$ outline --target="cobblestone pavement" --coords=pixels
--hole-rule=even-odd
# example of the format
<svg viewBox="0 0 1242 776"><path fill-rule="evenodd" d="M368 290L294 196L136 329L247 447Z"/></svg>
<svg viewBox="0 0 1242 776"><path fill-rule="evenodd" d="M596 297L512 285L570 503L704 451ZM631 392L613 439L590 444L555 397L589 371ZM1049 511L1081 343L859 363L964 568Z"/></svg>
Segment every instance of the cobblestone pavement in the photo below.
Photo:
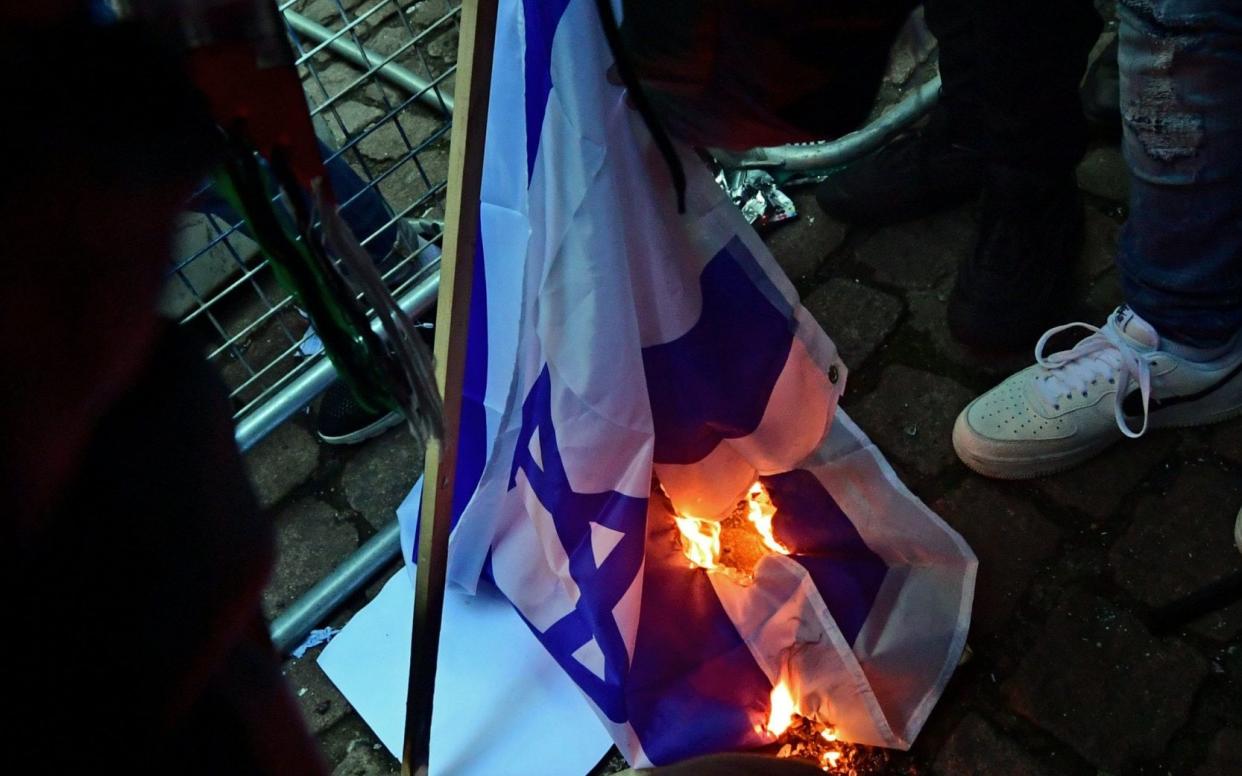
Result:
<svg viewBox="0 0 1242 776"><path fill-rule="evenodd" d="M971 248L976 229L974 207L964 207L919 221L878 229L849 228L821 214L808 191L793 192L802 217L764 237L852 369L843 405L884 451L909 486L970 541L981 563L970 645L972 656L958 671L911 753L890 755L888 772L927 774L1165 774L1203 776L1242 773L1242 604L1202 619L1169 636L1156 637L1144 622L1153 608L1242 567L1242 558L1232 546L1233 519L1242 503L1242 420L1210 428L1157 432L1115 448L1079 469L1044 480L1021 483L989 481L968 471L951 452L950 431L955 415L969 400L1030 360L1030 354L982 360L952 341L945 324L945 307L956 267ZM322 446L314 436L313 408L275 432L247 456L257 491L279 528L280 561L265 601L273 617L393 517L394 508L420 473L421 451L401 428L353 449ZM1127 194L1125 168L1114 145L1091 149L1078 170L1088 218L1076 295L1084 322L1100 323L1121 297L1112 257ZM399 767L317 667L318 648L284 666L300 707L339 776L399 773ZM339 627L377 591L386 574L331 621ZM363 102L342 105L342 112L365 124L375 108ZM387 152L379 135L363 152L379 160ZM613 773L624 765L614 753L594 774ZM306 14L323 15L312 1ZM514 774L537 773L515 765Z"/></svg>

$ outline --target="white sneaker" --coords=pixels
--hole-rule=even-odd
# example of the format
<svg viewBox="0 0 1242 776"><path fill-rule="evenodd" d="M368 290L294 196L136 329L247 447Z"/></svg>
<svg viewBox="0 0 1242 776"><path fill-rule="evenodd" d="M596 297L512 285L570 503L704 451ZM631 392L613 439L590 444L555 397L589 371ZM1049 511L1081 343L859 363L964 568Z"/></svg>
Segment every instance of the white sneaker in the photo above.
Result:
<svg viewBox="0 0 1242 776"><path fill-rule="evenodd" d="M1035 347L1036 364L1017 373L973 401L957 416L952 439L959 458L974 471L996 478L1025 479L1056 473L1077 465L1124 437L1139 438L1149 428L1191 426L1219 422L1242 413L1242 332L1224 354L1206 362L1193 361L1163 350L1155 329L1124 305L1116 310L1102 329L1079 322L1048 330ZM1071 349L1044 357L1042 352L1050 336L1073 327L1084 327L1093 332Z"/></svg>

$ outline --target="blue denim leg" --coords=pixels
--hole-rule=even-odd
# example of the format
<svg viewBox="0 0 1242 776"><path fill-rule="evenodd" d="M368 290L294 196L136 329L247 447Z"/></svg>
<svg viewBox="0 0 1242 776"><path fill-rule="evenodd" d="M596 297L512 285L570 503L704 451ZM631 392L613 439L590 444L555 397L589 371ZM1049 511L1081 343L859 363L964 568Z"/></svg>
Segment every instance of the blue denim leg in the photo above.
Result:
<svg viewBox="0 0 1242 776"><path fill-rule="evenodd" d="M338 202L342 203L341 215L360 240L371 238L365 247L375 262L381 267L396 241L399 227L396 223L389 223L392 219L392 211L376 186L367 187L367 184L340 155L333 157L331 148L319 140L319 150L325 161L325 171ZM214 186L209 186L190 203L189 209L214 215L231 224L240 220L240 216L215 190ZM243 224L240 230L249 237L254 238L247 225Z"/></svg>
<svg viewBox="0 0 1242 776"><path fill-rule="evenodd" d="M1242 327L1242 0L1120 0L1120 56L1124 153L1133 178L1130 217L1122 232L1118 261L1127 302L1165 337L1197 346L1221 345Z"/></svg>

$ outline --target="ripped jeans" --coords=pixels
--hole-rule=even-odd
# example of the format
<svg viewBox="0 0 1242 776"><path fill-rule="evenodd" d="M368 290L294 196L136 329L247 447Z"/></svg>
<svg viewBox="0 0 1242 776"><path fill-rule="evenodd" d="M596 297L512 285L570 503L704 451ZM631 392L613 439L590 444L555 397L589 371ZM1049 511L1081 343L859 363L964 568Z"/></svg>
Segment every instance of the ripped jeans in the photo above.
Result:
<svg viewBox="0 0 1242 776"><path fill-rule="evenodd" d="M1119 0L1121 103L1124 126L1123 151L1132 176L1130 217L1121 235L1118 259L1126 301L1166 338L1205 348L1225 343L1242 328L1242 0Z"/></svg>

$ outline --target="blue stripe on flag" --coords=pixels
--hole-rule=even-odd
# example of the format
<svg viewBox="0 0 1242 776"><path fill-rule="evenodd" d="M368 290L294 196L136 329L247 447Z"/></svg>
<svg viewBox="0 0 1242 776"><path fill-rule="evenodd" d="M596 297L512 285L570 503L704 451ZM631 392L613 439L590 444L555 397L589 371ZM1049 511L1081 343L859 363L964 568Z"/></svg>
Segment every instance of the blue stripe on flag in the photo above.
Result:
<svg viewBox="0 0 1242 776"><path fill-rule="evenodd" d="M465 372L464 376L457 459L450 527L450 531L456 526L482 478L487 454L485 397L487 380L487 345L486 276L481 226L476 247L468 328ZM416 557L421 525L421 507L414 510L413 517L414 554ZM484 570L484 577L492 579L489 568Z"/></svg>
<svg viewBox="0 0 1242 776"><path fill-rule="evenodd" d="M777 509L772 528L779 541L796 551L791 557L806 569L846 640L852 645L867 618L888 570L882 558L869 548L850 519L814 475L806 470L795 470L761 479Z"/></svg>
<svg viewBox="0 0 1242 776"><path fill-rule="evenodd" d="M767 743L753 727L766 716L771 683L763 673L720 602L706 573L689 567L680 551L674 523L664 513L653 510L644 576L640 620L630 672L628 697L632 724L650 761L663 765L695 755Z"/></svg>
<svg viewBox="0 0 1242 776"><path fill-rule="evenodd" d="M760 425L772 391L787 360L796 326L790 310L778 310L761 286L771 281L754 273L755 259L736 236L710 260L700 275L702 306L700 318L687 333L674 341L642 349L655 433L655 463L689 464L702 460L724 439L749 435Z"/></svg>
<svg viewBox="0 0 1242 776"><path fill-rule="evenodd" d="M485 255L481 226L477 238L472 282L471 305L469 313L465 368L459 433L458 450L451 525L455 526L481 479L486 461L486 412L484 403L487 385L488 346L487 335L487 304Z"/></svg>
<svg viewBox="0 0 1242 776"><path fill-rule="evenodd" d="M532 175L539 144L546 107L552 87L551 62L553 43L556 29L568 5L570 0L526 0L522 3L525 23L525 70L526 92L525 98L528 178Z"/></svg>
<svg viewBox="0 0 1242 776"><path fill-rule="evenodd" d="M538 500L551 515L558 539L569 561L569 572L581 593L573 612L544 631L532 630L555 659L610 720L620 723L626 721L627 713L623 692L629 667L629 654L613 611L634 580L643 563L647 500L613 492L575 493L566 474L551 416L551 377L546 365L523 404L522 421L509 486L515 488L517 471L522 470ZM593 533L604 528L621 536L597 565ZM573 654L583 649L604 655L604 679L600 678ZM533 451L538 446L538 461Z"/></svg>

